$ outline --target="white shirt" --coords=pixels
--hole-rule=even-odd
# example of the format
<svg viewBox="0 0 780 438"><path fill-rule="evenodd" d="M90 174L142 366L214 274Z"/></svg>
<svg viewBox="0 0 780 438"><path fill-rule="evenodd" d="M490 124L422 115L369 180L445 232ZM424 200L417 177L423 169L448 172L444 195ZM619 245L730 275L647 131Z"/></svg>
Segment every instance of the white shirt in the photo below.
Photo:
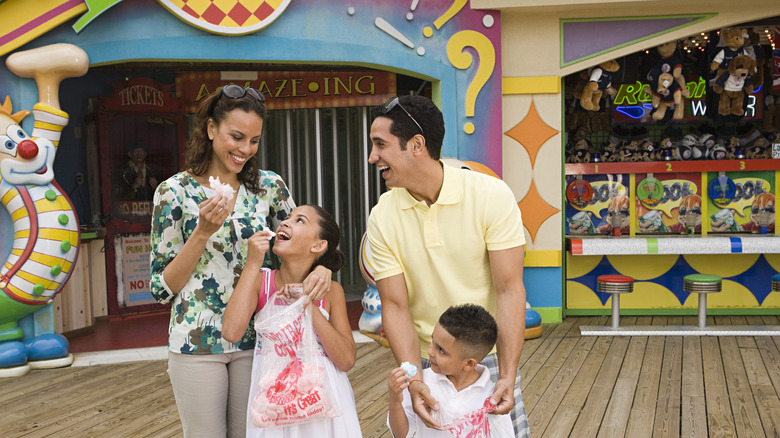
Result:
<svg viewBox="0 0 780 438"><path fill-rule="evenodd" d="M485 366L477 365L476 370L481 374L476 382L460 391L456 389L454 385L446 376L436 373L430 368L423 370L423 381L430 389L431 394L439 403L440 411L434 411L433 415L443 426L467 414L482 408L486 399L490 397L493 393L495 385L490 378L490 374ZM449 431L429 428L421 421L413 409L408 389L403 392L403 406L409 425L407 437L424 438L454 438ZM487 414L492 438L514 437L514 431L509 414L501 415Z"/></svg>

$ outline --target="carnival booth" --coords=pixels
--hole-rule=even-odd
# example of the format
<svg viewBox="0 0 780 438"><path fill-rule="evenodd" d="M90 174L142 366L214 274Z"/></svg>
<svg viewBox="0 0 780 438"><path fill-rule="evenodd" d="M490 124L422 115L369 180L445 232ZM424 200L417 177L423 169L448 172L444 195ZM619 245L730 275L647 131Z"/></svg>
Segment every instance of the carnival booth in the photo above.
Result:
<svg viewBox="0 0 780 438"><path fill-rule="evenodd" d="M565 78L566 100L565 228L566 232L566 306L568 314L696 314L749 314L776 313L780 307L778 294L771 294L771 279L780 269L780 242L775 225L775 208L780 170L780 122L775 98L780 97L780 75L775 40L780 37L777 26L746 25L693 35L626 56ZM691 275L710 275L721 286L702 307L702 299L687 285ZM634 288L616 297L615 284L602 281L606 275L620 276ZM620 309L609 308L620 298Z"/></svg>

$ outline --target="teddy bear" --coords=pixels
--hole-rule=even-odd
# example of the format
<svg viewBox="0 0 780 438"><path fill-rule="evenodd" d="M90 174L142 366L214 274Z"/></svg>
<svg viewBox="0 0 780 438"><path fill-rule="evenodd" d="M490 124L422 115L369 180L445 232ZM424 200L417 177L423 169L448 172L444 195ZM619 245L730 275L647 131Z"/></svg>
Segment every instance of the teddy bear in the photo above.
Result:
<svg viewBox="0 0 780 438"><path fill-rule="evenodd" d="M657 47L656 49L661 58L655 64L648 73L648 80L652 83L657 82L657 77L662 73L670 73L681 88L683 97L690 98L690 91L688 90L685 78L682 72L682 61L680 57L676 55L677 41L670 41Z"/></svg>
<svg viewBox="0 0 780 438"><path fill-rule="evenodd" d="M654 145L652 141L648 140L643 140L640 146L640 151L637 155L641 160L646 162L651 161L655 161L656 154L659 149Z"/></svg>
<svg viewBox="0 0 780 438"><path fill-rule="evenodd" d="M682 99L682 87L674 79L671 73L659 73L656 83L651 82L648 93L651 97L652 105L655 110L652 115L653 120L663 120L669 107L674 107L673 119L678 120L682 119L684 115L684 109Z"/></svg>
<svg viewBox="0 0 780 438"><path fill-rule="evenodd" d="M740 116L744 114L743 104L745 96L745 92L749 93L753 93L752 79L751 75L755 68L755 61L746 55L739 55L730 61L728 69L716 78L713 90L720 95L718 109L718 113L723 116L731 115Z"/></svg>
<svg viewBox="0 0 780 438"><path fill-rule="evenodd" d="M764 72L767 62L767 58L763 48L760 46L760 35L752 29L748 29L747 33L749 38L745 38L744 53L756 61L756 70L752 73L754 86L759 87L763 85L764 81Z"/></svg>
<svg viewBox="0 0 780 438"><path fill-rule="evenodd" d="M745 36L747 33L745 29L733 28L726 28L721 31L721 41L725 42L725 47L716 54L711 64L710 69L717 72L715 77L718 77L726 71L730 63L735 57L745 54L744 47Z"/></svg>
<svg viewBox="0 0 780 438"><path fill-rule="evenodd" d="M653 156L653 161L669 161L674 160L674 154L673 152L677 145L675 143L670 137L666 137L660 141Z"/></svg>
<svg viewBox="0 0 780 438"><path fill-rule="evenodd" d="M590 111L600 111L599 103L604 91L611 96L615 95L616 91L612 86L611 81L612 74L619 70L620 66L616 60L610 60L602 63L591 72L588 84L584 87L580 100L580 104L583 109Z"/></svg>
<svg viewBox="0 0 780 438"><path fill-rule="evenodd" d="M567 157L566 161L569 163L590 163L592 154L594 152L593 147L590 141L583 138L576 141L573 145L570 153Z"/></svg>

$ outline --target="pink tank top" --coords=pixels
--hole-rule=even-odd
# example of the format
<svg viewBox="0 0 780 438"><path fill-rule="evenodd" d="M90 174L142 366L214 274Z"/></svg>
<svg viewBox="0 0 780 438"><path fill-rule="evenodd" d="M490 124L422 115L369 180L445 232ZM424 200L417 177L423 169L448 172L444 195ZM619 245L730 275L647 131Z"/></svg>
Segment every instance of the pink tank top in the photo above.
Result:
<svg viewBox="0 0 780 438"><path fill-rule="evenodd" d="M259 312L265 305L273 294L276 293L275 286L275 276L278 271L265 268L261 268L262 273L261 288L258 301L257 312ZM323 308L326 298L324 298L317 303L318 307Z"/></svg>

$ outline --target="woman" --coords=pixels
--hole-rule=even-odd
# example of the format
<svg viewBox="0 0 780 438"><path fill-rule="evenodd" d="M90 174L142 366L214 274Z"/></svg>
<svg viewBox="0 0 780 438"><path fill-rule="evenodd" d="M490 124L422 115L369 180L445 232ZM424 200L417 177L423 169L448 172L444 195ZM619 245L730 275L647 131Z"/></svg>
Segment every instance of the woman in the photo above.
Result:
<svg viewBox="0 0 780 438"><path fill-rule="evenodd" d="M230 84L202 101L195 115L195 127L189 140L185 157L185 170L160 183L155 192L151 239L151 292L160 303L172 302L169 330L169 373L185 437L244 436L247 403L254 343L254 332L248 329L238 342L232 343L222 338L222 315L245 264L248 238L268 225L274 228L291 213L295 205L283 180L273 172L260 170L257 152L266 112L264 95L255 89ZM320 300L330 287L331 271L321 266L304 280L304 290L313 300ZM234 189L234 198L208 188L209 177L217 178ZM270 266L270 259L266 257L265 264Z"/></svg>

